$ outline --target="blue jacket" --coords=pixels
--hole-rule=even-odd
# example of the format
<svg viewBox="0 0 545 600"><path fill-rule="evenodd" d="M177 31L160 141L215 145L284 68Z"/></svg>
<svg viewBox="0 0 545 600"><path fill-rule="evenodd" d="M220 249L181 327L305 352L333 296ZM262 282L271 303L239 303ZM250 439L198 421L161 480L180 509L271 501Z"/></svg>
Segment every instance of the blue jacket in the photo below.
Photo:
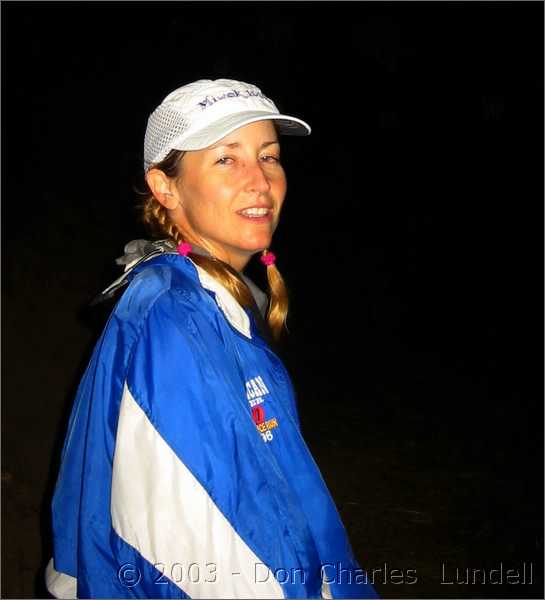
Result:
<svg viewBox="0 0 545 600"><path fill-rule="evenodd" d="M130 284L113 311L81 381L71 415L52 505L54 556L45 573L49 591L57 597L220 598L376 598L377 594L353 555L336 507L301 435L293 388L285 367L260 336L253 318L222 286L188 258L166 253L143 262L129 274Z"/></svg>

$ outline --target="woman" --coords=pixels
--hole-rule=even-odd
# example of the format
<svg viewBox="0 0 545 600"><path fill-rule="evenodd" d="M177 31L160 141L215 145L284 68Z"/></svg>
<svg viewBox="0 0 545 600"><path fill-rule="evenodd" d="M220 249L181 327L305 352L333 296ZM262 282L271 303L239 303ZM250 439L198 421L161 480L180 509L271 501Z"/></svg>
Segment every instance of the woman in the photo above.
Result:
<svg viewBox="0 0 545 600"><path fill-rule="evenodd" d="M148 192L143 209L145 221L166 239L152 243L133 242L126 247L125 274L102 294L106 296L128 283L108 322L81 383L70 421L53 502L54 556L46 572L48 588L55 597L146 597L265 598L376 597L375 591L354 558L337 511L300 432L293 390L286 370L267 342L268 328L277 339L287 314L286 292L270 246L286 193L286 177L280 162L279 134L307 135L311 128L299 119L283 115L256 86L232 80L200 80L173 91L150 116L145 138L144 163ZM266 296L242 273L251 257L259 253L266 266L271 296L265 323Z"/></svg>

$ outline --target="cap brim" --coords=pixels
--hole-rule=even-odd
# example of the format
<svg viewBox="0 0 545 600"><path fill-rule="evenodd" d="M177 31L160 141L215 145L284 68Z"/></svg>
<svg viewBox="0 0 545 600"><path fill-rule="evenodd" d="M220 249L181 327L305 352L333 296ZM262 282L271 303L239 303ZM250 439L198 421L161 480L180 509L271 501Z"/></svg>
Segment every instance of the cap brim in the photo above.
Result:
<svg viewBox="0 0 545 600"><path fill-rule="evenodd" d="M254 122L265 120L274 120L280 133L284 135L291 135L302 136L309 135L311 131L310 126L305 122L295 117L263 111L248 111L241 113L227 116L200 130L193 133L180 136L179 140L174 140L170 147L180 150L188 151L204 149L217 142L237 129Z"/></svg>

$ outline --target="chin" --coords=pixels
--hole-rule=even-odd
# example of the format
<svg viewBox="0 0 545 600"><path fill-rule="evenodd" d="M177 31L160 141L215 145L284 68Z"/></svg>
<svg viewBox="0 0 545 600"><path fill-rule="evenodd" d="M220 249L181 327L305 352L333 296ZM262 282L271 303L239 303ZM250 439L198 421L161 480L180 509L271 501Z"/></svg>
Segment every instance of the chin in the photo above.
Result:
<svg viewBox="0 0 545 600"><path fill-rule="evenodd" d="M272 236L264 236L259 239L255 239L249 242L243 246L244 250L253 254L260 252L266 249L271 245L272 241Z"/></svg>

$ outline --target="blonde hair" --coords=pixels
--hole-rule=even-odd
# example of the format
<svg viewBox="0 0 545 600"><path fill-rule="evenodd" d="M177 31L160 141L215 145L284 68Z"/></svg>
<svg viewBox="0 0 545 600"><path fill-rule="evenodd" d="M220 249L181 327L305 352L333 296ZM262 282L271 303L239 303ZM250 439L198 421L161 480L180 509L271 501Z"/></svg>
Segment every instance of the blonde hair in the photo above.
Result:
<svg viewBox="0 0 545 600"><path fill-rule="evenodd" d="M254 298L248 287L236 270L226 263L218 259L190 252L192 261L205 270L228 290L242 306L258 313ZM170 219L168 211L154 196L146 182L145 184L141 206L141 216L144 223L154 235L171 238L177 245L185 241L183 231ZM284 281L275 264L266 266L270 300L266 320L274 340L278 340L285 326L288 310L288 295ZM149 167L161 170L170 178L179 178L181 169L181 161L184 151L172 150L165 159ZM268 250L264 250L263 255L267 254Z"/></svg>

